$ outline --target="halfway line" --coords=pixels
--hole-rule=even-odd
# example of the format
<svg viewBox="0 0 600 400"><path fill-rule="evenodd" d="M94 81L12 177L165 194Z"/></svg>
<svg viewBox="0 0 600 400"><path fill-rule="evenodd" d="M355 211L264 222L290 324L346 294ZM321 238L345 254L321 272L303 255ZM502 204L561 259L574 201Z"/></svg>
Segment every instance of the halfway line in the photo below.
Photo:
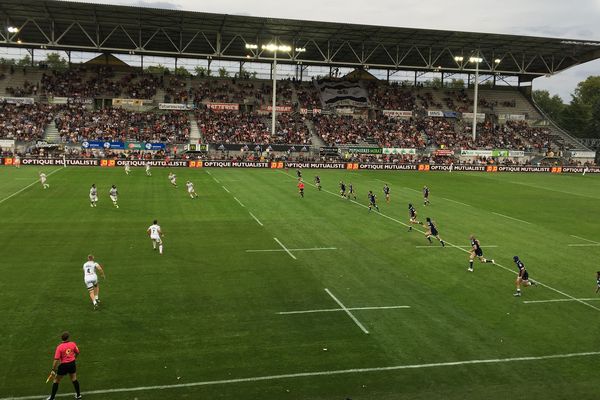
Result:
<svg viewBox="0 0 600 400"><path fill-rule="evenodd" d="M449 362L442 362L422 364L408 364L384 367L357 368L353 369L321 371L295 373L265 376L260 376L188 383L164 385L147 386L98 390L83 392L82 395L135 392L143 391L173 389L195 387L253 382L303 378L321 376L327 376L353 374L388 371L445 367L451 367L465 365L479 365L547 360L599 356L600 351L595 351L591 352L586 352L548 355L544 356L528 356L509 358L483 359L468 360ZM45 399L48 395L39 395L37 396L29 396L0 398L0 400L32 400ZM56 396L58 397L71 397L72 394L63 393Z"/></svg>
<svg viewBox="0 0 600 400"><path fill-rule="evenodd" d="M246 250L246 252L275 252L294 251L292 252L299 251L316 251L333 250L337 250L337 248L333 247L321 247L319 248L305 248L287 249L289 250L283 249L256 249Z"/></svg>
<svg viewBox="0 0 600 400"><path fill-rule="evenodd" d="M285 251L286 251L288 255L295 260L297 259L290 251L290 250L285 247L275 236L274 239Z"/></svg>
<svg viewBox="0 0 600 400"><path fill-rule="evenodd" d="M234 197L234 198L242 207L246 207L245 206L239 199L236 198L238 197Z"/></svg>
<svg viewBox="0 0 600 400"><path fill-rule="evenodd" d="M230 193L230 191L224 186L221 187L228 193Z"/></svg>
<svg viewBox="0 0 600 400"><path fill-rule="evenodd" d="M357 318L347 309L343 303L339 300L326 288L324 290L347 314L355 323L365 334L369 334L369 332Z"/></svg>

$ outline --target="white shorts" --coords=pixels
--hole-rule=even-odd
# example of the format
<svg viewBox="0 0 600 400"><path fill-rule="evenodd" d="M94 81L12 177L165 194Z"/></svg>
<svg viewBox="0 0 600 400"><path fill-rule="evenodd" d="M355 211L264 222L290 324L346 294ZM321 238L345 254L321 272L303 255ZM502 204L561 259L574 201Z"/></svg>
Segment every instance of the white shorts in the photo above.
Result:
<svg viewBox="0 0 600 400"><path fill-rule="evenodd" d="M162 243L161 237L159 236L151 236L151 240L156 242L160 244Z"/></svg>
<svg viewBox="0 0 600 400"><path fill-rule="evenodd" d="M91 202L96 202L98 201L98 197L96 196L92 196L90 195L89 197Z"/></svg>
<svg viewBox="0 0 600 400"><path fill-rule="evenodd" d="M84 278L84 282L88 290L92 290L93 288L97 287L98 283L98 280L97 275L93 275L93 276L86 277Z"/></svg>
<svg viewBox="0 0 600 400"><path fill-rule="evenodd" d="M44 184L46 183L46 179L41 179L41 183Z"/></svg>
<svg viewBox="0 0 600 400"><path fill-rule="evenodd" d="M117 196L110 196L111 200L114 202L118 201L117 200Z"/></svg>
<svg viewBox="0 0 600 400"><path fill-rule="evenodd" d="M188 193L194 193L194 189L192 188L188 188Z"/></svg>

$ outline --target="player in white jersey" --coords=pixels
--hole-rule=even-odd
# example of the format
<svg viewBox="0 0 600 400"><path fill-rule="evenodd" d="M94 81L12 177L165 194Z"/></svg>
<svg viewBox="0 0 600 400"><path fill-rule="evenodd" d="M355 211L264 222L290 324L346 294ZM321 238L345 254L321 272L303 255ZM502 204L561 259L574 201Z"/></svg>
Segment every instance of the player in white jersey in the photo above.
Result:
<svg viewBox="0 0 600 400"><path fill-rule="evenodd" d="M131 170L130 171L130 167L129 163L126 163L124 167L125 171L126 174L129 175Z"/></svg>
<svg viewBox="0 0 600 400"><path fill-rule="evenodd" d="M98 200L96 184L93 184L92 185L89 192L90 206L92 207L96 207L96 204Z"/></svg>
<svg viewBox="0 0 600 400"><path fill-rule="evenodd" d="M153 249L156 250L158 244L159 253L163 255L163 245L162 238L163 234L161 230L161 228L158 224L157 220L154 220L153 223L147 230L148 235L149 235L153 245Z"/></svg>
<svg viewBox="0 0 600 400"><path fill-rule="evenodd" d="M146 162L145 167L145 171L147 176L152 176L150 169L150 163L148 162Z"/></svg>
<svg viewBox="0 0 600 400"><path fill-rule="evenodd" d="M41 172L39 172L40 181L44 189L45 189L49 188L49 184L46 183L47 179L47 177L45 173Z"/></svg>
<svg viewBox="0 0 600 400"><path fill-rule="evenodd" d="M119 207L117 203L118 195L118 191L116 187L116 185L112 185L112 186L109 192L110 199L112 200L113 204L116 208L120 208Z"/></svg>
<svg viewBox="0 0 600 400"><path fill-rule="evenodd" d="M187 181L186 184L187 189L188 193L192 199L197 198L198 196L198 195L195 191L193 183L191 181Z"/></svg>
<svg viewBox="0 0 600 400"><path fill-rule="evenodd" d="M173 173L169 173L168 178L172 185L176 187L177 187L176 179L177 179L176 175Z"/></svg>
<svg viewBox="0 0 600 400"><path fill-rule="evenodd" d="M14 161L14 165L16 168L20 168L21 164L21 160L19 156L17 155L15 155Z"/></svg>
<svg viewBox="0 0 600 400"><path fill-rule="evenodd" d="M105 274L103 269L101 265L94 261L94 256L90 254L87 262L83 264L84 278L84 282L86 286L95 310L98 306L99 300L99 289L97 271L100 273L103 278L105 278Z"/></svg>

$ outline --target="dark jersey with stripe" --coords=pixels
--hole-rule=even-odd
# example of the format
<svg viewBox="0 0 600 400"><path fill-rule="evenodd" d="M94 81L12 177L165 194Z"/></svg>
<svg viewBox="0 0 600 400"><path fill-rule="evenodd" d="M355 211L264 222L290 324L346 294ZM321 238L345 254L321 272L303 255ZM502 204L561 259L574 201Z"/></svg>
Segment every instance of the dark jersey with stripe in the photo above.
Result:
<svg viewBox="0 0 600 400"><path fill-rule="evenodd" d="M302 177L302 172L299 170L297 170L297 176L298 178Z"/></svg>
<svg viewBox="0 0 600 400"><path fill-rule="evenodd" d="M374 194L370 194L368 195L370 203L374 205L375 203L376 205L376 196Z"/></svg>
<svg viewBox="0 0 600 400"><path fill-rule="evenodd" d="M479 241L476 239L472 239L471 241L471 245L473 249L477 251L481 250Z"/></svg>
<svg viewBox="0 0 600 400"><path fill-rule="evenodd" d="M518 268L520 273L524 273L526 270L524 264L521 260L519 260L515 262L517 267Z"/></svg>
<svg viewBox="0 0 600 400"><path fill-rule="evenodd" d="M315 182L316 184L320 184L320 177L318 176L315 177Z"/></svg>
<svg viewBox="0 0 600 400"><path fill-rule="evenodd" d="M340 190L343 192L347 191L346 190L346 185L342 183L340 185Z"/></svg>
<svg viewBox="0 0 600 400"><path fill-rule="evenodd" d="M390 191L390 188L386 185L385 187L384 185L383 191L385 195L389 195Z"/></svg>
<svg viewBox="0 0 600 400"><path fill-rule="evenodd" d="M428 188L424 188L423 191L423 195L426 199L429 195L429 190Z"/></svg>
<svg viewBox="0 0 600 400"><path fill-rule="evenodd" d="M427 224L431 233L434 235L437 235L438 232L436 227L432 220L426 223Z"/></svg>
<svg viewBox="0 0 600 400"><path fill-rule="evenodd" d="M412 220L412 218L416 218L416 211L414 207L409 207L409 216Z"/></svg>
<svg viewBox="0 0 600 400"><path fill-rule="evenodd" d="M351 184L349 184L348 189L349 193L354 193L353 185Z"/></svg>

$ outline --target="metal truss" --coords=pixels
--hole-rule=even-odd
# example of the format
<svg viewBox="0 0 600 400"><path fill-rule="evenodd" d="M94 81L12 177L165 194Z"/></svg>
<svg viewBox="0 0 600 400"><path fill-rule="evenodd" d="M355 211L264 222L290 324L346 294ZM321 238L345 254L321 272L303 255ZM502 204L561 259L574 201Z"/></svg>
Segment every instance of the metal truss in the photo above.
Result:
<svg viewBox="0 0 600 400"><path fill-rule="evenodd" d="M557 56L541 54L533 50L526 54L478 47L456 48L418 44L419 38L414 38L415 44L407 43L380 42L369 40L347 40L334 34L327 40L311 38L308 34L300 33L296 36L278 37L263 35L233 34L227 30L191 29L176 24L172 27L158 26L151 29L131 24L98 23L93 15L85 19L58 23L52 16L42 19L28 18L18 25L18 33L9 33L10 20L3 21L0 30L0 46L69 51L81 51L160 56L179 58L194 58L248 62L271 62L276 58L280 63L337 67L359 67L376 69L422 71L474 74L475 66L468 61L470 57L483 58L478 68L481 74L531 76L552 75L568 67L583 62L572 55ZM261 43L286 43L292 48L290 52L273 54L261 49ZM247 49L246 44L258 44L258 49ZM297 52L298 47L307 51Z"/></svg>

